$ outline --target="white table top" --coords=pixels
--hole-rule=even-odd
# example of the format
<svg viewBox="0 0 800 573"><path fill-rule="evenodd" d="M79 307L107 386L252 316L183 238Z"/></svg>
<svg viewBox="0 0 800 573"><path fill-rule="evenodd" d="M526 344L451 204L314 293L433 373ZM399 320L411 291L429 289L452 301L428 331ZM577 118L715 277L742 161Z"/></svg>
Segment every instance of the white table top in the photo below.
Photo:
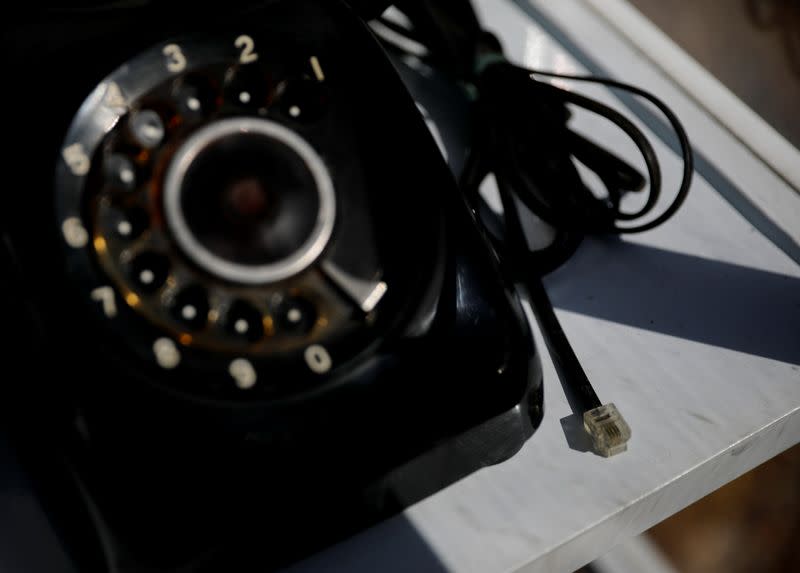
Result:
<svg viewBox="0 0 800 573"><path fill-rule="evenodd" d="M549 357L544 356L546 417L540 429L513 459L496 467L484 469L406 510L398 516L297 565L291 571L420 572L498 573L503 572L570 572L603 554L617 543L638 534L794 444L800 442L800 197L788 184L795 174L778 174L774 165L790 164L784 157L766 163L697 103L714 99L712 93L700 98L666 74L591 7L625 2L480 0L485 24L503 37L509 56L530 66L564 72L599 71L647 88L665 99L684 121L699 157L693 192L683 210L668 224L645 235L616 240L588 240L573 259L545 281L565 329L602 401L615 401L634 431L628 452L607 460L588 452ZM664 131L642 105L631 108L652 135L663 160L666 190L678 186L679 159L659 137ZM596 122L580 116L579 121L588 132L619 143L619 150L631 145ZM630 104L596 88L574 87L618 105Z"/></svg>

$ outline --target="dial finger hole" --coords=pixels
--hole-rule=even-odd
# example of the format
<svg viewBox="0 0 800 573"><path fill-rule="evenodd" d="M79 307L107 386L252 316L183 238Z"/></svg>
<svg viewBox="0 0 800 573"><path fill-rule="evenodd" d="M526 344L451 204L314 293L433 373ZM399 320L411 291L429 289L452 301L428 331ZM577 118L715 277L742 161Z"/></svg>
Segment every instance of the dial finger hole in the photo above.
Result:
<svg viewBox="0 0 800 573"><path fill-rule="evenodd" d="M130 192L136 189L138 180L137 171L133 162L126 156L119 154L113 154L104 160L103 170L106 182L114 189L123 191Z"/></svg>
<svg viewBox="0 0 800 573"><path fill-rule="evenodd" d="M117 236L126 240L133 240L138 238L147 228L149 224L149 218L147 212L141 208L133 208L122 211L117 211L112 218L113 229Z"/></svg>
<svg viewBox="0 0 800 573"><path fill-rule="evenodd" d="M218 104L217 100L218 96L217 90L212 86L206 78L198 77L189 77L175 86L172 96L179 115L185 122L194 123L200 121L217 110Z"/></svg>
<svg viewBox="0 0 800 573"><path fill-rule="evenodd" d="M145 149L151 150L157 148L163 141L166 135L166 130L165 125L160 115L152 110L146 109L133 113L128 124L130 135L135 143Z"/></svg>
<svg viewBox="0 0 800 573"><path fill-rule="evenodd" d="M286 300L280 304L276 312L276 318L278 326L281 332L293 335L304 335L309 333L313 328L317 320L318 314L314 305L309 301L305 299L297 297L293 297Z"/></svg>
<svg viewBox="0 0 800 573"><path fill-rule="evenodd" d="M327 91L324 84L317 81L305 78L301 78L284 83L280 90L280 105L281 113L298 122L312 122L317 121L323 117L328 105Z"/></svg>
<svg viewBox="0 0 800 573"><path fill-rule="evenodd" d="M181 291L175 299L172 306L172 313L176 320L193 330L201 330L207 326L209 310L208 294L206 290L199 286L191 286Z"/></svg>
<svg viewBox="0 0 800 573"><path fill-rule="evenodd" d="M262 314L253 306L243 301L235 301L231 307L227 317L226 326L228 333L236 338L252 342L256 342L264 337L265 333Z"/></svg>
<svg viewBox="0 0 800 573"><path fill-rule="evenodd" d="M256 65L249 65L230 69L227 74L224 91L224 97L227 104L233 106L250 110L268 108L272 102L274 86L271 76L263 67Z"/></svg>
<svg viewBox="0 0 800 573"><path fill-rule="evenodd" d="M145 252L136 257L130 265L130 271L131 279L136 286L143 292L148 293L153 293L159 290L165 283L168 277L169 271L169 260L163 255L153 252Z"/></svg>

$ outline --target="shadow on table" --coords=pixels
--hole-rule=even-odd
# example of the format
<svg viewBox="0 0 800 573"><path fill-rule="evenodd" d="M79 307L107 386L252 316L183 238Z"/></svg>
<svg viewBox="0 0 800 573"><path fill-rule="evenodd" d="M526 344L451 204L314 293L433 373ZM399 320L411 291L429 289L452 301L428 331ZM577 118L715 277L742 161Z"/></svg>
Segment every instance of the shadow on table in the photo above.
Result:
<svg viewBox="0 0 800 573"><path fill-rule="evenodd" d="M586 240L570 262L547 280L548 291L556 308L796 365L800 364L800 279L794 277L617 240Z"/></svg>
<svg viewBox="0 0 800 573"><path fill-rule="evenodd" d="M548 291L556 308L796 365L800 363L800 279L760 270L617 240L588 239L569 262L547 280ZM583 428L582 409L559 373L564 391L573 413L560 421L568 446L579 452L592 451L591 441Z"/></svg>
<svg viewBox="0 0 800 573"><path fill-rule="evenodd" d="M0 573L31 573L41 571L51 573L75 573L76 569L64 550L58 537L42 507L32 485L21 469L2 432L0 430ZM290 567L287 571L294 573L307 573L325 571L347 571L351 573L399 573L409 571L424 573L446 573L447 569L408 519L399 515L360 534L358 543L347 541L326 550L322 554Z"/></svg>
<svg viewBox="0 0 800 573"><path fill-rule="evenodd" d="M447 569L411 522L402 514L379 524L351 539L330 548L319 554L286 569L283 573L316 573L324 571L346 571L350 573L404 573L412 571L416 573L448 573Z"/></svg>
<svg viewBox="0 0 800 573"><path fill-rule="evenodd" d="M0 426L0 573L31 573L36 572L61 573L75 573L75 569L55 533L30 482L23 472Z"/></svg>
<svg viewBox="0 0 800 573"><path fill-rule="evenodd" d="M584 428L583 423L583 416L580 407L572 404L568 388L564 384L564 389L574 413L559 420L569 448L582 453L593 451L593 447L591 439Z"/></svg>

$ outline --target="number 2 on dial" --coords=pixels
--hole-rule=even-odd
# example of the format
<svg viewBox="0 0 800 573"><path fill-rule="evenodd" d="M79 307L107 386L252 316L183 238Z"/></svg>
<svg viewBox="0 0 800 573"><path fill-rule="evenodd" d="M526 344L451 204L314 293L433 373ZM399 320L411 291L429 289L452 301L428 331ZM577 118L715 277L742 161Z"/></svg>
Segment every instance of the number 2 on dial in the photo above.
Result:
<svg viewBox="0 0 800 573"><path fill-rule="evenodd" d="M239 61L243 64L253 63L258 60L259 56L255 51L255 43L252 37L245 35L240 35L235 41L234 46L241 50Z"/></svg>

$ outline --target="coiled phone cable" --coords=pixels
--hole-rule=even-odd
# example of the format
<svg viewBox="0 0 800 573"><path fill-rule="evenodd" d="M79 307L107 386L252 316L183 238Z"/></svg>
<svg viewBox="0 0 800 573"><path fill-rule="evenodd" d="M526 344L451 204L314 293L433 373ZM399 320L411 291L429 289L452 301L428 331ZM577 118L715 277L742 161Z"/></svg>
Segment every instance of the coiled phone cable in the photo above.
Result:
<svg viewBox="0 0 800 573"><path fill-rule="evenodd" d="M693 171L693 153L689 139L678 118L664 102L646 90L611 79L561 74L523 68L507 61L498 38L482 29L469 0L454 0L444 3L433 0L396 0L395 17L380 17L378 33L390 48L409 52L466 86L472 98L476 126L468 160L460 181L464 195L486 230L508 279L524 287L558 372L582 410L584 427L591 436L596 452L607 457L626 450L631 430L613 403L604 405L596 394L557 317L541 279L570 258L586 235L630 234L648 231L668 221L680 208L689 194ZM627 92L652 103L667 119L678 139L684 168L680 187L667 207L656 215L662 188L661 166L648 137L625 115L605 104L541 79L554 78L571 82L590 82ZM572 114L569 106L580 108L611 121L633 141L645 162L647 177L620 157L574 131L569 124ZM522 211L527 210L556 231L552 243L544 249L532 251L525 236ZM492 211L478 190L489 175L495 176L503 214ZM579 174L575 159L596 174L608 193L597 197ZM622 209L623 198L630 193L646 193L641 207L631 212Z"/></svg>

